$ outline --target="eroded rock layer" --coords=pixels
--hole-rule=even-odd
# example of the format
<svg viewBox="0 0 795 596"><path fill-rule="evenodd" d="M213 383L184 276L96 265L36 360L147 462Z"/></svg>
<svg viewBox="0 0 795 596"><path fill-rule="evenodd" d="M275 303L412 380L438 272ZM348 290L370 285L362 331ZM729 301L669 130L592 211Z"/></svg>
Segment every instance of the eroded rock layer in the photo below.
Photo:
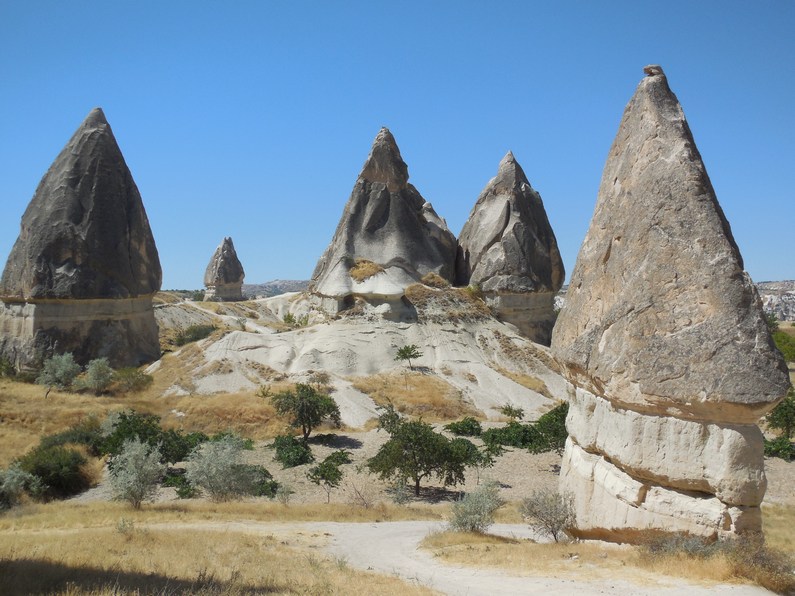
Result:
<svg viewBox="0 0 795 596"><path fill-rule="evenodd" d="M78 360L84 362L95 357L108 357L115 366L132 365L157 358L160 352L151 299L161 284L161 271L158 254L140 195L102 110L97 108L90 113L45 174L22 218L20 234L9 257L0 282L1 317L0 353L19 367L33 365L54 352L74 352Z"/></svg>
<svg viewBox="0 0 795 596"><path fill-rule="evenodd" d="M214 253L207 267L204 277L204 283L206 287L204 300L222 300L227 301L242 300L242 285L245 275L242 265L239 260L231 238L226 236Z"/></svg>
<svg viewBox="0 0 795 596"><path fill-rule="evenodd" d="M443 219L436 214L432 207L408 181L408 169L389 130L382 128L376 138L366 162L357 180L331 243L319 260L312 277L311 291L328 298L342 306L354 296L397 301L403 296L405 288L431 272L453 283L457 243Z"/></svg>
<svg viewBox="0 0 795 596"><path fill-rule="evenodd" d="M500 318L513 324L530 339L548 345L555 319L554 296L563 284L565 273L554 234L550 225L540 195L530 186L524 171L509 151L501 162L497 174L481 193L460 234L457 264L457 282L461 285L475 284L480 287L486 300L496 311Z"/></svg>
<svg viewBox="0 0 795 596"><path fill-rule="evenodd" d="M565 455L560 487L575 494L580 534L624 541L647 531L684 532L706 536L759 529L759 508L765 489L762 436L755 422L775 405L790 387L786 368L769 335L757 293L751 283L680 106L659 66L650 66L625 111L605 167L593 219L578 256L563 309L553 331L552 348L568 379L577 387L566 424L571 437Z"/></svg>

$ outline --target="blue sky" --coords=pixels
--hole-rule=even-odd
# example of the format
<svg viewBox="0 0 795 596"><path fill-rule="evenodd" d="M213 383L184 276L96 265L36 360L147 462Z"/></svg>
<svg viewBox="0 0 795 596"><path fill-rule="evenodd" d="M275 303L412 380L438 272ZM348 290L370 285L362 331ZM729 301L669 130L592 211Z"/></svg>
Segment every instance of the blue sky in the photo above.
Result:
<svg viewBox="0 0 795 596"><path fill-rule="evenodd" d="M662 64L681 103L753 280L795 279L792 248L795 195L795 3L790 0L615 2L320 1L220 2L139 0L134 2L0 0L0 265L18 236L20 218L42 175L92 107L103 107L141 192L161 257L165 288L199 288L210 255L225 235L232 236L250 282L308 278L331 237L378 128L388 126L396 137L414 185L457 234L505 152L511 149L543 199L570 274L592 214L604 162L624 108L649 62Z"/></svg>

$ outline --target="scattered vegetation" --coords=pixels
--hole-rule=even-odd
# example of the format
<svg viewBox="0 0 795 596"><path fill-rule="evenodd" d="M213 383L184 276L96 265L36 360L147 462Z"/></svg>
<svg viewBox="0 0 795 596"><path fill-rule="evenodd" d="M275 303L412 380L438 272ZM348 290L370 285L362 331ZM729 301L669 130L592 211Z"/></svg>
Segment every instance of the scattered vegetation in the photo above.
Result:
<svg viewBox="0 0 795 596"><path fill-rule="evenodd" d="M289 468L314 462L314 457L310 448L307 442L290 435L280 435L275 438L271 446L275 451L275 459L282 464L283 468Z"/></svg>
<svg viewBox="0 0 795 596"><path fill-rule="evenodd" d="M0 470L0 512L21 503L26 495L33 496L38 496L43 492L44 487L38 477L30 473L23 470L17 462L5 470Z"/></svg>
<svg viewBox="0 0 795 596"><path fill-rule="evenodd" d="M110 472L110 482L115 498L126 501L135 509L140 509L142 502L153 498L156 493L158 484L166 467L160 463L161 455L157 447L153 447L135 438L124 442L120 452L116 458L114 467Z"/></svg>
<svg viewBox="0 0 795 596"><path fill-rule="evenodd" d="M55 354L44 361L43 367L39 375L36 379L36 383L48 387L45 397L49 395L50 390L54 387L61 390L67 390L71 387L75 379L80 372L80 367L75 361L71 353Z"/></svg>
<svg viewBox="0 0 795 596"><path fill-rule="evenodd" d="M459 421L453 422L445 425L445 429L446 429L453 434L461 436L468 436L477 437L481 435L482 431L481 423L476 419L474 417L468 416Z"/></svg>
<svg viewBox="0 0 795 596"><path fill-rule="evenodd" d="M330 497L331 491L339 486L344 474L339 465L350 463L351 461L348 451L340 450L334 452L328 456L319 464L309 469L307 473L307 478L313 483L323 487L327 495L327 504L330 503Z"/></svg>
<svg viewBox="0 0 795 596"><path fill-rule="evenodd" d="M535 526L552 537L556 543L563 538L575 527L576 521L572 496L567 494L563 495L547 489L533 491L531 496L523 500L520 507L520 511L523 517Z"/></svg>
<svg viewBox="0 0 795 596"><path fill-rule="evenodd" d="M349 271L351 278L360 283L384 271L384 268L380 265L374 262L360 258L356 258L353 265Z"/></svg>
<svg viewBox="0 0 795 596"><path fill-rule="evenodd" d="M499 496L499 485L492 480L481 485L473 491L465 495L451 506L451 518L449 523L451 530L458 532L473 532L484 533L494 522L494 512L505 503Z"/></svg>
<svg viewBox="0 0 795 596"><path fill-rule="evenodd" d="M506 403L499 408L500 413L504 416L508 418L512 422L517 421L523 419L525 414L524 409L519 407L515 407L510 404Z"/></svg>
<svg viewBox="0 0 795 596"><path fill-rule="evenodd" d="M173 345L180 347L190 343L204 339L211 335L216 329L215 325L203 324L191 325L184 329L180 328L176 330L173 340Z"/></svg>
<svg viewBox="0 0 795 596"><path fill-rule="evenodd" d="M421 282L425 285L433 288L440 289L445 289L450 287L451 285L447 280L443 278L435 272L429 272L421 278Z"/></svg>
<svg viewBox="0 0 795 596"><path fill-rule="evenodd" d="M568 435L565 426L565 419L568 412L568 404L562 403L540 417L538 421L525 424L514 421L509 422L506 426L485 430L480 436L486 444L494 446L508 446L528 449L532 453L542 453L550 451L562 452Z"/></svg>
<svg viewBox="0 0 795 596"><path fill-rule="evenodd" d="M493 366L494 370L517 383L550 399L555 399L549 390L544 381L534 376L522 373L511 371L502 367Z"/></svg>
<svg viewBox="0 0 795 596"><path fill-rule="evenodd" d="M82 378L78 379L78 387L82 389L86 389L98 396L106 392L109 388L114 379L114 371L110 366L107 358L98 358L90 361L86 367L85 373Z"/></svg>
<svg viewBox="0 0 795 596"><path fill-rule="evenodd" d="M795 446L792 442L793 434L795 434L795 389L791 388L786 396L765 418L768 428L781 431L779 436L772 440L765 439L765 455L772 457L778 457L788 461L795 459Z"/></svg>
<svg viewBox="0 0 795 596"><path fill-rule="evenodd" d="M134 367L124 367L113 372L113 380L121 393L130 393L139 392L147 388L153 381L153 377Z"/></svg>

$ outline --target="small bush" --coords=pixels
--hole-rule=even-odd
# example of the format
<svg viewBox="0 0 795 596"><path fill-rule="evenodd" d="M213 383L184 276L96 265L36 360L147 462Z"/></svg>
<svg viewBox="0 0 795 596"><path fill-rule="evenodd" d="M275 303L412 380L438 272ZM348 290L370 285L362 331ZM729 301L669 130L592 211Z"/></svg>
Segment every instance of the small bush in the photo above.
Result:
<svg viewBox="0 0 795 596"><path fill-rule="evenodd" d="M484 483L471 493L467 493L462 499L452 504L451 511L452 516L449 523L452 530L459 532L474 532L483 533L494 523L494 512L505 503L499 496L499 488L496 482L490 481Z"/></svg>
<svg viewBox="0 0 795 596"><path fill-rule="evenodd" d="M230 437L239 442L243 450L251 451L254 450L254 442L252 439L243 437L238 434L234 431L227 430L218 432L210 437L208 440L214 442L220 441Z"/></svg>
<svg viewBox="0 0 795 596"><path fill-rule="evenodd" d="M128 367L114 371L113 380L115 382L119 392L124 393L132 393L141 391L153 382L153 377L134 367Z"/></svg>
<svg viewBox="0 0 795 596"><path fill-rule="evenodd" d="M522 424L515 421L511 421L506 426L488 429L483 431L481 435L482 440L487 444L497 446L502 446L526 448L530 445L541 441L540 435L534 428L532 424Z"/></svg>
<svg viewBox="0 0 795 596"><path fill-rule="evenodd" d="M275 459L282 464L283 468L288 468L310 463L314 462L314 457L308 444L305 442L289 435L280 435L275 438L272 446L275 450Z"/></svg>
<svg viewBox="0 0 795 596"><path fill-rule="evenodd" d="M13 364L8 359L4 357L0 357L0 378L13 378L16 374L16 370Z"/></svg>
<svg viewBox="0 0 795 596"><path fill-rule="evenodd" d="M129 502L135 509L139 509L143 501L153 498L156 493L158 483L166 467L160 463L161 455L157 447L153 447L137 439L131 439L124 442L120 452L115 459L115 464L110 473L110 482L115 498Z"/></svg>
<svg viewBox="0 0 795 596"><path fill-rule="evenodd" d="M65 498L86 490L89 486L89 480L81 468L86 463L86 459L77 451L60 446L38 447L21 458L18 463L20 469L39 478L44 486L42 493L46 498Z"/></svg>
<svg viewBox="0 0 795 596"><path fill-rule="evenodd" d="M216 327L213 325L193 325L184 329L180 329L176 332L173 343L177 346L182 346L192 342L198 341L207 337L215 331Z"/></svg>
<svg viewBox="0 0 795 596"><path fill-rule="evenodd" d="M451 284L443 278L438 274L434 272L430 272L421 278L421 282L425 285L431 287L439 289L444 289L449 288Z"/></svg>
<svg viewBox="0 0 795 596"><path fill-rule="evenodd" d="M327 456L324 460L332 463L332 464L337 466L352 463L351 455L350 451L342 449L333 452Z"/></svg>
<svg viewBox="0 0 795 596"><path fill-rule="evenodd" d="M65 431L56 434L43 437L40 441L40 447L45 448L75 444L84 445L92 456L98 456L102 454L102 443L104 439L99 421L94 416L90 416L75 424Z"/></svg>
<svg viewBox="0 0 795 596"><path fill-rule="evenodd" d="M28 472L22 470L19 464L13 464L6 470L0 470L0 511L10 508L18 504L25 495L37 496L41 494L44 488L39 478Z"/></svg>
<svg viewBox="0 0 795 596"><path fill-rule="evenodd" d="M179 462L185 461L193 450L199 445L210 440L206 434L201 432L193 432L185 434L180 431L169 429L161 432L159 439L162 462L172 464Z"/></svg>
<svg viewBox="0 0 795 596"><path fill-rule="evenodd" d="M546 489L535 491L527 498L522 501L520 512L523 517L551 536L556 543L563 537L576 525L576 517L574 511L573 498L570 494L563 495Z"/></svg>
<svg viewBox="0 0 795 596"><path fill-rule="evenodd" d="M515 407L510 404L506 403L499 408L500 413L507 417L512 421L522 420L525 414L524 409L519 407Z"/></svg>
<svg viewBox="0 0 795 596"><path fill-rule="evenodd" d="M198 491L190 483L187 479L183 470L176 470L172 468L169 468L162 482L162 486L167 487L172 487L176 489L177 498L184 499L193 498L198 495Z"/></svg>
<svg viewBox="0 0 795 596"><path fill-rule="evenodd" d="M113 380L114 372L110 366L106 357L92 360L88 363L84 377L78 381L80 389L86 389L92 392L96 395L100 395L106 391L110 386Z"/></svg>
<svg viewBox="0 0 795 596"><path fill-rule="evenodd" d="M480 436L483 431L481 424L478 420L472 417L466 417L461 420L447 424L445 428L452 433L459 436Z"/></svg>
<svg viewBox="0 0 795 596"><path fill-rule="evenodd" d="M327 457L324 461L308 470L306 475L308 480L318 485L323 487L327 494L327 503L330 503L330 494L333 489L338 487L343 477L343 473L338 464L333 461L332 457Z"/></svg>
<svg viewBox="0 0 795 596"><path fill-rule="evenodd" d="M111 469L115 465L114 458L120 453L124 443L129 440L135 439L153 446L158 445L161 441L162 430L159 425L160 418L152 414L144 414L129 410L115 415L110 432L103 441L101 447L102 453L110 456L108 464Z"/></svg>
<svg viewBox="0 0 795 596"><path fill-rule="evenodd" d="M296 324L296 320L295 316L291 313L287 312L283 317L283 322L288 325L291 326L295 326Z"/></svg>
<svg viewBox="0 0 795 596"><path fill-rule="evenodd" d="M229 435L218 441L203 443L194 450L188 458L186 466L186 477L190 484L204 492L212 501L224 501L248 495L263 494L268 495L275 494L276 487L269 472L263 468L244 464L242 460L243 445L239 438Z"/></svg>
<svg viewBox="0 0 795 596"><path fill-rule="evenodd" d="M36 379L36 383L42 385L49 387L55 387L62 390L69 389L80 372L80 367L75 361L71 353L59 354L45 360L42 371Z"/></svg>
<svg viewBox="0 0 795 596"><path fill-rule="evenodd" d="M795 445L783 433L782 435L772 440L764 439L764 454L768 457L777 457L787 461L791 461L795 459Z"/></svg>

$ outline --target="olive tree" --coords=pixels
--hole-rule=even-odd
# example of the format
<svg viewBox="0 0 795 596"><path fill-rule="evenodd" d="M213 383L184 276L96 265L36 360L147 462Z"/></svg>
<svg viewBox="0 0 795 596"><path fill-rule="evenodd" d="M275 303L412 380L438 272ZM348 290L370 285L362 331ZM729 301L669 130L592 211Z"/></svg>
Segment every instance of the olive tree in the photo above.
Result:
<svg viewBox="0 0 795 596"><path fill-rule="evenodd" d="M159 448L142 441L136 437L124 442L120 451L114 458L114 464L110 471L110 482L115 498L129 502L136 509L140 509L142 502L153 497L156 492L158 483L165 470L165 465L160 463L161 456Z"/></svg>

